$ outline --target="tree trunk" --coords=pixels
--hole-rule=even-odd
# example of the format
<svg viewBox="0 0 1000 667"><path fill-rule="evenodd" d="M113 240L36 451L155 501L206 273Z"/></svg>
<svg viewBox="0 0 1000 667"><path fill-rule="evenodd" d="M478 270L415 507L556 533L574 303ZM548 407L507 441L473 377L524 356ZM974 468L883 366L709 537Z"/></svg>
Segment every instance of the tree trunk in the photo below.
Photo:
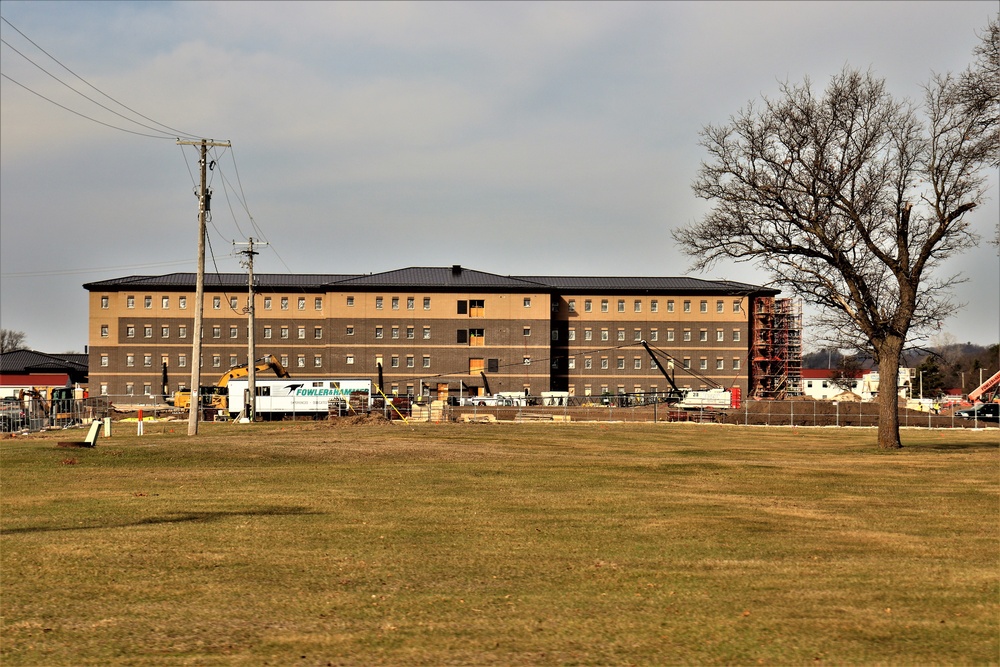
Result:
<svg viewBox="0 0 1000 667"><path fill-rule="evenodd" d="M879 385L878 394L879 416L877 442L879 449L897 449L902 447L899 432L898 397L898 374L903 343L902 339L890 338L882 342L879 351Z"/></svg>

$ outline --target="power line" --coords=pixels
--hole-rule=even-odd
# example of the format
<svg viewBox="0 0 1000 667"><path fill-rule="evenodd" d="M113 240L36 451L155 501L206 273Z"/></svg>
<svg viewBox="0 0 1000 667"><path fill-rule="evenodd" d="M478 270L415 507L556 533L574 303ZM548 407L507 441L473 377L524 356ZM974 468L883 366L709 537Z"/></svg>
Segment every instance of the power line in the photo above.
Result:
<svg viewBox="0 0 1000 667"><path fill-rule="evenodd" d="M91 84L85 79L73 71L39 45L4 17L0 16L0 20L1 20L8 25L30 43L56 63L61 67L92 89L111 101L132 113L167 130L170 130L171 135L181 135L190 138L195 137L195 135L181 131L159 122L144 115L122 103ZM48 72L15 49L9 43L5 42L11 48L24 57L30 62L43 71ZM128 118L125 119L145 127L149 127ZM83 94L64 83L66 85L79 94ZM58 78L50 74L54 78L62 83ZM149 128L159 132L163 132L154 128ZM169 138L176 138L176 136L172 136ZM95 104L99 104L96 101Z"/></svg>

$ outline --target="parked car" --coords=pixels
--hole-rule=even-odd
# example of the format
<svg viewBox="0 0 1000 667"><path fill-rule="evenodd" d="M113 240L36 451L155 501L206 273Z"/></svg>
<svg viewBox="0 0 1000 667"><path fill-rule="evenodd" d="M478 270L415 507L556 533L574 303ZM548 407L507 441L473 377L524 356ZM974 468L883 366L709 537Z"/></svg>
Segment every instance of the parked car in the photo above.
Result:
<svg viewBox="0 0 1000 667"><path fill-rule="evenodd" d="M25 411L19 401L13 400L5 400L0 403L0 432L8 433L20 430L28 426L29 422L29 416Z"/></svg>
<svg viewBox="0 0 1000 667"><path fill-rule="evenodd" d="M976 419L980 421L993 422L1000 422L1000 403L985 403L955 412L956 416L969 420Z"/></svg>

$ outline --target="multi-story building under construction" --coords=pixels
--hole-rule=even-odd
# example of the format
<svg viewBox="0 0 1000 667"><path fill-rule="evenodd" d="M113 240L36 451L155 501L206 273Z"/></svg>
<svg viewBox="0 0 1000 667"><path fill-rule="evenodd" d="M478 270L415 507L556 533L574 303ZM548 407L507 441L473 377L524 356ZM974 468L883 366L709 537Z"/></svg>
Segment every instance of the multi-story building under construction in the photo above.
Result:
<svg viewBox="0 0 1000 667"><path fill-rule="evenodd" d="M505 276L456 267L413 267L375 274L255 275L254 297L256 356L275 355L294 377L376 378L381 366L385 393L441 396L504 391L565 391L577 397L669 391L663 369L680 388L738 387L762 398L792 392L797 386L799 352L790 342L800 340L801 316L789 316L787 300L775 300L778 290L738 282L662 277ZM158 276L133 276L88 283L90 392L117 395L160 395L189 387L196 275L183 273ZM209 274L205 282L201 369L202 384L210 384L229 368L248 362L247 283L243 274ZM641 345L644 340L658 354L654 360Z"/></svg>

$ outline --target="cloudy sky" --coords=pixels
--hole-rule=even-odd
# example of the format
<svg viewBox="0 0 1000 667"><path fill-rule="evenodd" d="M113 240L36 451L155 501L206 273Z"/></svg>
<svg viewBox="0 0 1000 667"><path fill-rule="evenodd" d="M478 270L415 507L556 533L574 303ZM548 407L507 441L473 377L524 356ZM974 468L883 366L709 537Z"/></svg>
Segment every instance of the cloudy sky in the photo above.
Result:
<svg viewBox="0 0 1000 667"><path fill-rule="evenodd" d="M179 135L232 141L232 150L215 151L210 270L241 271L231 243L250 236L270 242L257 259L256 271L268 273L358 273L455 264L506 275L683 275L690 261L672 245L670 229L698 220L708 208L689 188L704 153L697 133L706 124L723 122L753 99L776 94L780 81L810 78L819 88L846 65L876 72L897 96L919 100L930 73L964 70L997 2L617 2L613 3L27 2L3 0L0 133L0 326L26 332L29 347L49 352L81 351L87 343L87 282L121 276L194 270L197 244L196 153L175 143ZM985 244L944 266L969 278L955 296L968 305L942 325L956 340L988 344L1000 339L1000 260L995 247ZM766 284L770 278L750 265L721 265L702 277ZM986 238L1000 216L995 173L989 202L972 219ZM25 56L62 81L141 126L92 103L33 65Z"/></svg>

